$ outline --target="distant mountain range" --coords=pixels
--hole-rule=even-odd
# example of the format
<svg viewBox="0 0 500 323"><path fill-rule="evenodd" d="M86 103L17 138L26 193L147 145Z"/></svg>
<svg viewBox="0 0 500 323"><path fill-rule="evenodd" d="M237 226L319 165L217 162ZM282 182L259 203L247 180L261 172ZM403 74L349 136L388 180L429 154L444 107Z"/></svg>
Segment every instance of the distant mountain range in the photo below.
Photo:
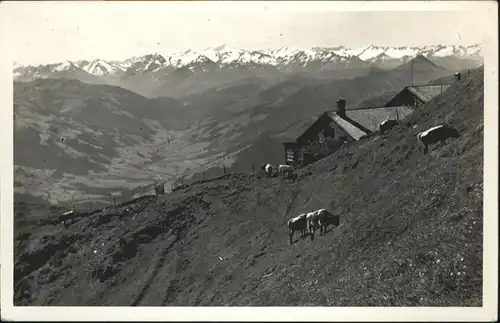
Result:
<svg viewBox="0 0 500 323"><path fill-rule="evenodd" d="M281 142L291 139L290 129L315 118L324 111L334 109L336 99L341 96L347 100L348 108L381 103L410 83L423 84L435 79L451 76L453 72L438 65L423 56L417 57L392 69L368 68L358 70L349 77L342 74L335 79L321 79L301 74L281 74L274 81L247 73L242 69L231 69L232 73L201 72L185 79L181 86L191 85L204 90L179 98L160 97L149 98L116 86L105 84L91 84L74 79L56 78L38 79L28 82L14 82L14 156L16 193L44 197L50 191L51 199L60 201L69 200L69 194L75 194L75 200L91 198L109 202L109 194L119 190L124 194L139 185L146 185L159 178L172 181L181 176L194 174L203 164L206 174L220 174L221 158L225 157L225 166L232 171L248 171L252 164L281 162L283 153ZM143 77L144 89L149 86ZM86 73L91 77L100 77Z"/></svg>
<svg viewBox="0 0 500 323"><path fill-rule="evenodd" d="M306 49L283 47L277 50L247 50L231 48L224 45L197 52L189 50L177 54L163 55L157 53L118 61L92 60L71 61L35 66L25 66L14 64L14 79L21 82L30 81L40 78L72 78L88 83L95 83L117 85L149 97L164 96L180 97L200 92L216 86L224 85L250 76L257 77L269 82L281 81L284 75L292 73L300 73L320 78L336 79L354 77L366 74L367 68L393 68L419 55L425 57L446 68L452 70L459 68L473 68L482 64L481 47L477 44L472 46L450 45L440 45L416 47L392 47L371 45L356 49L347 48L342 46L325 48L317 47Z"/></svg>
<svg viewBox="0 0 500 323"><path fill-rule="evenodd" d="M99 76L122 73L135 73L154 72L164 69L188 67L193 70L197 66L213 66L222 67L239 65L244 66L259 65L263 66L267 65L281 67L295 65L303 67L320 62L323 64L334 63L347 65L352 64L375 63L394 60L406 61L418 55L428 58L437 58L452 57L480 59L481 47L477 44L469 46L451 46L441 45L417 47L392 47L371 45L356 49L352 49L341 46L328 48L318 47L307 49L284 47L277 50L250 50L236 49L223 45L198 52L187 50L181 53L166 56L157 53L128 59L121 61L106 61L98 59L91 61L82 60L73 62L69 61L53 64L34 66L24 66L15 64L14 68L17 74L28 70L32 72L49 70L53 72L74 71L84 71L90 74Z"/></svg>

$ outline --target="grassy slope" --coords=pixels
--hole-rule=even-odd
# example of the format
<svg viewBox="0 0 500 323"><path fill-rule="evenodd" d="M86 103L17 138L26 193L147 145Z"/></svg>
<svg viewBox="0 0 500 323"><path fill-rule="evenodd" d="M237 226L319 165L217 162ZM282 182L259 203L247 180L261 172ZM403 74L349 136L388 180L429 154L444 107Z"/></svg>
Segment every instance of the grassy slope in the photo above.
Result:
<svg viewBox="0 0 500 323"><path fill-rule="evenodd" d="M299 171L299 180L290 183L276 178L269 179L259 174L236 174L191 186L157 198L147 198L113 209L104 210L61 223L62 218L16 226L15 304L46 305L365 305L431 305L480 306L482 301L482 259L483 75L481 70L473 73L430 102L423 111L413 115L403 127L384 140L377 136L351 145ZM325 206L341 216L341 224L313 241L305 240L289 245L285 223L291 216ZM443 147L436 146L425 156L415 147L415 137L418 132L436 124L444 117L461 131L462 136Z"/></svg>

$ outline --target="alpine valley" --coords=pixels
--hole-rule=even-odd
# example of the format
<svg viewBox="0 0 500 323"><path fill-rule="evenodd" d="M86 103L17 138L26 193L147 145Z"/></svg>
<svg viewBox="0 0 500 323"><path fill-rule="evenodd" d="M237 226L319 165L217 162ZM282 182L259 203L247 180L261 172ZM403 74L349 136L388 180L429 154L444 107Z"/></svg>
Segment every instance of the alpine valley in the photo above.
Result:
<svg viewBox="0 0 500 323"><path fill-rule="evenodd" d="M276 50L242 50L223 45L196 52L189 50L176 54L150 54L120 61L99 59L62 62L35 66L14 65L14 142L15 190L19 197L48 199L58 203L73 201L109 204L111 194L119 195L123 201L130 198L142 186L146 187L160 178L168 183L191 178L202 170L207 177L217 176L223 166L232 171L247 171L262 162L280 163L283 157L282 141L291 139L293 130L312 120L325 111L333 109L339 96L345 97L349 108L381 104L411 83L424 84L437 79L451 77L454 72L476 68L482 64L480 45L462 46L440 45L417 47L392 47L371 45L355 49L342 47L300 49L284 47Z"/></svg>

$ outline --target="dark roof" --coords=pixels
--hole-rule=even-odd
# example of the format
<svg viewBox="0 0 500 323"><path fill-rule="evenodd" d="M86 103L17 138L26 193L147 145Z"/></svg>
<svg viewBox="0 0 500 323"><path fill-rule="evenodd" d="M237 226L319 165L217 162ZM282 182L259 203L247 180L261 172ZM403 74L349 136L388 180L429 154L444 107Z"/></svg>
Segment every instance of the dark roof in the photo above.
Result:
<svg viewBox="0 0 500 323"><path fill-rule="evenodd" d="M437 85L427 85L413 86L409 86L407 87L408 91L409 91L423 102L427 102L447 89L450 85L451 84L441 84Z"/></svg>
<svg viewBox="0 0 500 323"><path fill-rule="evenodd" d="M403 106L396 106L394 107L382 107L367 109L346 111L346 115L350 118L359 123L366 128L373 132L374 131L378 130L379 124L385 120L390 119L396 120L399 116L400 121L405 118L414 111L411 107Z"/></svg>
<svg viewBox="0 0 500 323"><path fill-rule="evenodd" d="M406 106L398 106L394 107L378 107L358 109L352 109L346 110L346 117L352 121L349 121L337 115L336 111L329 111L325 114L330 118L351 137L356 140L358 140L363 136L371 132L377 131L381 122L388 119L398 119L402 120L413 112L413 108ZM304 120L296 124L283 133L276 135L280 140L287 141L294 141L299 137L322 116L317 116L317 117Z"/></svg>
<svg viewBox="0 0 500 323"><path fill-rule="evenodd" d="M284 132L277 134L275 137L281 140L287 140L294 141L301 135L321 117L322 116L316 116L311 118L303 120L295 124Z"/></svg>
<svg viewBox="0 0 500 323"><path fill-rule="evenodd" d="M385 120L390 119L396 119L399 117L400 121L405 118L413 112L412 107L402 106L398 106L394 107L380 107L360 109L346 110L346 117L359 124L363 127L372 132L379 130L379 124ZM350 122L340 117L334 112L329 112L329 116L353 138L357 140L367 133L367 132L361 129Z"/></svg>
<svg viewBox="0 0 500 323"><path fill-rule="evenodd" d="M367 134L367 133L357 127L348 121L337 115L336 112L329 112L328 114L333 121L340 127L350 136L354 139L358 140L363 136ZM346 115L350 114L347 112L351 112L353 111L346 110Z"/></svg>

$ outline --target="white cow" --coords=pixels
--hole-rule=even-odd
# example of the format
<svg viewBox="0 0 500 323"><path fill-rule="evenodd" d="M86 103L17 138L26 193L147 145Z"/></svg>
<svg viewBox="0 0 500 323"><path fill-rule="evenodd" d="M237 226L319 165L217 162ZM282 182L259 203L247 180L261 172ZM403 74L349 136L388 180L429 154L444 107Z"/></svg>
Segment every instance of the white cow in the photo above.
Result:
<svg viewBox="0 0 500 323"><path fill-rule="evenodd" d="M298 215L298 216L291 219L287 222L287 225L289 229L289 234L290 244L292 244L292 240L294 232L300 230L301 234L301 237L304 237L306 235L307 225L306 218L307 214L305 213Z"/></svg>

